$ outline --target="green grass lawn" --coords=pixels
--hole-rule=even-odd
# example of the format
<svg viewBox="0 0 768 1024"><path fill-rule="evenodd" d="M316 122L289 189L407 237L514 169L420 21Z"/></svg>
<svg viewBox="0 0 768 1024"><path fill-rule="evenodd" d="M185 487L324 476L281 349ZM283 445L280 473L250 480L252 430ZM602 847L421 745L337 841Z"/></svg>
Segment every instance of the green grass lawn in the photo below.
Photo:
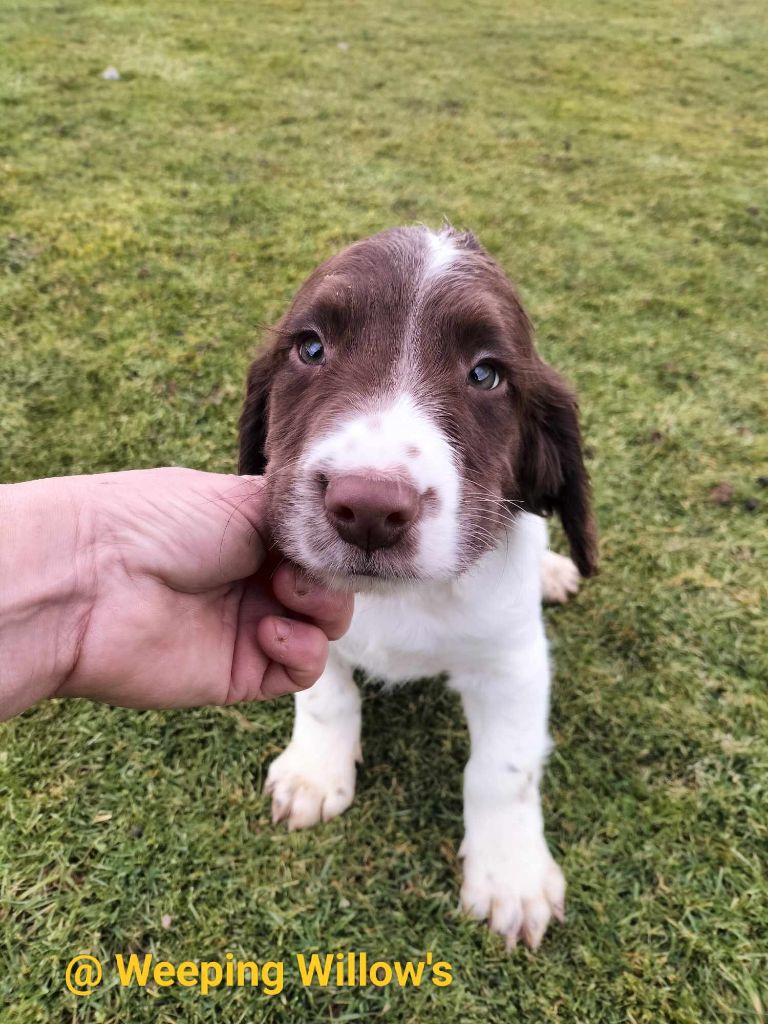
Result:
<svg viewBox="0 0 768 1024"><path fill-rule="evenodd" d="M554 1021L581 1024L763 1021L768 1011L768 720L765 575L768 450L765 433L768 185L768 18L761 0L629 4L626 0L329 2L0 0L0 480L176 463L226 472L236 464L236 419L249 355L305 274L341 244L397 223L449 221L474 230L518 282L538 328L540 348L580 390L602 539L603 571L571 605L548 616L557 665L552 725L557 744L545 778L548 836L569 880L568 922L552 930L538 953L505 954L501 942L457 913L462 772L468 744L457 700L434 681L416 685L394 700L368 690L366 756L353 809L317 831L291 835L272 827L261 789L267 764L290 735L291 703L168 714L133 713L73 702L44 705L3 727L0 748L0 988L2 1024L361 1021L379 1018L420 1024ZM371 957L419 957L428 949L455 967L450 989L301 989L292 970L284 993L271 998L245 990L121 990L112 971L103 990L78 1002L63 986L64 965L80 949L104 958L139 949L176 961L242 957L290 959L296 951L366 950ZM723 482L733 489L725 505L710 495ZM102 81L105 66L116 65L123 80Z"/></svg>

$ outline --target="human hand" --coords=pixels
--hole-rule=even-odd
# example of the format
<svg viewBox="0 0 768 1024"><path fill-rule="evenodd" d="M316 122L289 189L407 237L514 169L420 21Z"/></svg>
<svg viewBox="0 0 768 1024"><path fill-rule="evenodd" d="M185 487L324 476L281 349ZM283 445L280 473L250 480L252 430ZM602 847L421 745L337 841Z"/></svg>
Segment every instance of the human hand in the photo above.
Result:
<svg viewBox="0 0 768 1024"><path fill-rule="evenodd" d="M312 684L324 669L329 639L335 639L349 627L353 598L312 584L295 567L266 559L262 479L204 473L185 469L169 468L35 482L17 486L38 489L29 500L45 504L45 484L57 487L53 528L45 526L47 541L57 538L56 519L61 514L65 575L77 580L76 617L59 617L64 646L73 640L72 656L39 696L78 696L135 708L183 707L263 699L300 690Z"/></svg>

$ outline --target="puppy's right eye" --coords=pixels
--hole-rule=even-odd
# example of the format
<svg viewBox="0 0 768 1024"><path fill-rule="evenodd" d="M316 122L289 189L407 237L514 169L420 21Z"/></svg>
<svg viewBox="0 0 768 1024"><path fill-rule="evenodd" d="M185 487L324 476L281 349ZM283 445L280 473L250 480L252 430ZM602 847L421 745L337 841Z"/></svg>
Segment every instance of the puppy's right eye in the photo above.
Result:
<svg viewBox="0 0 768 1024"><path fill-rule="evenodd" d="M298 350L299 357L305 364L315 366L322 365L325 361L325 352L324 347L320 339L317 335L311 335L306 337L299 343Z"/></svg>

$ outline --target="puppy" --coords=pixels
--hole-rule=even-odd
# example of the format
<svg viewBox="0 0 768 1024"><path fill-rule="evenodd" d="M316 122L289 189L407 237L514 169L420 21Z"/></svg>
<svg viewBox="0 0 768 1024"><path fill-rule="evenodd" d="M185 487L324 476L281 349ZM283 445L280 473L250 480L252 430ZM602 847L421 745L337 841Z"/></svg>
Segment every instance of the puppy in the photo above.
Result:
<svg viewBox="0 0 768 1024"><path fill-rule="evenodd" d="M360 749L361 707L353 669L393 683L445 673L462 700L472 743L464 775L463 907L514 945L521 939L536 948L552 916L563 919L565 882L545 842L538 784L549 745L547 726L550 671L541 607L542 598L562 601L596 570L596 540L574 395L535 352L530 321L505 274L471 233L415 227L388 230L348 247L312 272L277 325L271 345L251 366L240 429L240 472L267 475L270 525L282 553L321 579L359 592L349 634L332 645L326 672L313 688L297 695L292 741L270 767L266 789L272 795L273 817L295 830L328 820L346 810L353 800ZM559 513L573 560L548 552L544 514Z"/></svg>

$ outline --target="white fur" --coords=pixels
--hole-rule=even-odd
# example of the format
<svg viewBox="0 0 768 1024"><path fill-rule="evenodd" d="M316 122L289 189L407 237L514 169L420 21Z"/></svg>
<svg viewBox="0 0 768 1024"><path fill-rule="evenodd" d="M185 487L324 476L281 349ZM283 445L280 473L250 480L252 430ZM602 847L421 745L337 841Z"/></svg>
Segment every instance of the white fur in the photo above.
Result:
<svg viewBox="0 0 768 1024"><path fill-rule="evenodd" d="M447 671L451 686L460 693L470 729L471 750L464 781L465 833L461 851L464 861L463 907L483 919L512 946L521 938L536 947L552 915L562 918L565 882L545 843L539 796L539 779L548 748L549 663L541 610L542 562L546 547L546 525L536 516L521 514L506 537L465 574L447 581L410 585L395 592L358 594L352 626L347 635L333 645L327 670L314 688L297 695L294 733L289 747L270 767L267 789L272 793L275 820L287 818L290 828L306 827L339 814L352 802L356 762L360 753L360 703L351 675L357 665L372 675L394 683ZM397 430L398 443L386 438L389 426L371 450L382 467L408 434ZM359 422L346 437L353 438L365 429ZM336 438L334 450L343 451Z"/></svg>
<svg viewBox="0 0 768 1024"><path fill-rule="evenodd" d="M422 578L444 577L455 573L459 560L458 511L460 496L460 480L450 444L426 412L421 409L409 394L401 394L383 398L363 411L357 411L309 448L299 467L299 477L307 478L320 470L330 477L350 473L408 476L422 496L432 489L436 498L434 509L427 503L416 527L418 553L412 564L413 572ZM322 572L328 567L322 553L317 550L316 506L308 503L290 526L301 563Z"/></svg>
<svg viewBox="0 0 768 1024"><path fill-rule="evenodd" d="M580 583L580 575L577 568L571 559L551 551L546 551L542 560L542 581L543 599L549 603L565 603L570 596L578 592Z"/></svg>
<svg viewBox="0 0 768 1024"><path fill-rule="evenodd" d="M429 248L429 255L427 265L425 269L425 276L429 277L441 274L457 257L459 252L448 232L439 232L427 231L427 240Z"/></svg>

